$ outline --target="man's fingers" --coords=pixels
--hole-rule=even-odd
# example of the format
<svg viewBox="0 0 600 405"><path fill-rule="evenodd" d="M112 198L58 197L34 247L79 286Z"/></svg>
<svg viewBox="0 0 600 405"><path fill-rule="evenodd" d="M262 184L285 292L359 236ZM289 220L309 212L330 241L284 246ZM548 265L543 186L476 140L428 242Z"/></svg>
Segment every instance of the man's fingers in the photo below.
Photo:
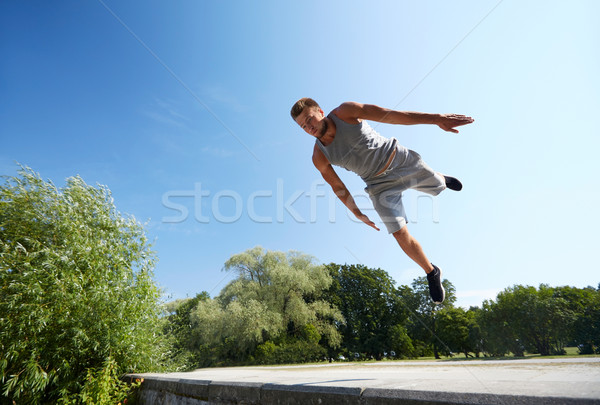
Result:
<svg viewBox="0 0 600 405"><path fill-rule="evenodd" d="M359 218L366 224L375 229L378 231L380 230L375 224L374 222L369 219L366 215L362 214Z"/></svg>
<svg viewBox="0 0 600 405"><path fill-rule="evenodd" d="M452 127L457 126L466 125L474 122L473 118L468 116L456 114L450 114L445 117L451 121L452 122L448 124L452 126Z"/></svg>
<svg viewBox="0 0 600 405"><path fill-rule="evenodd" d="M470 121L468 122L473 122L474 120L472 117L463 115L461 114L451 114L447 116L452 119Z"/></svg>
<svg viewBox="0 0 600 405"><path fill-rule="evenodd" d="M453 126L440 125L440 128L444 130L445 131L454 133L458 133L459 131L453 128Z"/></svg>
<svg viewBox="0 0 600 405"><path fill-rule="evenodd" d="M373 222L369 220L368 225L370 225L370 226L378 231L380 230Z"/></svg>

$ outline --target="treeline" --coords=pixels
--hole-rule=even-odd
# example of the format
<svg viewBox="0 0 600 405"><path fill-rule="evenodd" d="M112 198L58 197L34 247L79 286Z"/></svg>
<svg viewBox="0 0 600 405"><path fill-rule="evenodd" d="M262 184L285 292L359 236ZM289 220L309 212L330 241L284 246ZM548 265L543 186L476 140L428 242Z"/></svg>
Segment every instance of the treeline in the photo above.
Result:
<svg viewBox="0 0 600 405"><path fill-rule="evenodd" d="M519 285L507 288L494 299L483 302L482 307L472 307L467 310L456 306L455 287L447 280L443 280L447 298L441 306L431 302L425 277L416 278L410 286L403 285L398 287L386 271L359 265L318 265L314 258L297 252L270 252L257 247L233 256L225 265L225 270L237 272L237 278L228 284L214 300L204 292L192 299L180 300L168 304L164 333L172 339L174 362L189 367L290 363L327 360L396 359L429 356L441 357L462 353L468 357L513 355L522 357L526 352L544 355L565 354L565 346L577 346L581 354L600 353L600 290L595 288L553 287L542 284L539 288Z"/></svg>
<svg viewBox="0 0 600 405"><path fill-rule="evenodd" d="M448 299L438 307L430 301L424 276L408 286L397 287L386 271L358 265L321 264L310 256L296 252L269 252L258 247L230 257L224 269L238 274L214 299L204 292L193 298L164 304L153 276L156 257L139 222L118 212L107 187L87 185L79 176L67 179L66 186L59 188L24 166L16 177L6 177L0 188L0 404L112 404L135 400L132 388L141 383L128 384L121 379L124 373L167 372L204 366L289 363L325 360L403 358L434 355L439 357L461 352L469 356L523 355L525 351L544 354L563 353L565 345L577 345L582 353L597 353L600 346L600 292L593 288L513 286L500 293L495 301L485 301L481 308L456 309L454 286L444 279Z"/></svg>

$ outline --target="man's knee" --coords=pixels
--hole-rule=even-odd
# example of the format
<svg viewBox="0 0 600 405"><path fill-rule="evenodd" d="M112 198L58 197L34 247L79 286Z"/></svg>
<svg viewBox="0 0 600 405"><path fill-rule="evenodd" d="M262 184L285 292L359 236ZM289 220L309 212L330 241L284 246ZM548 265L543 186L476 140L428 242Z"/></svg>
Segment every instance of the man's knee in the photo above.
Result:
<svg viewBox="0 0 600 405"><path fill-rule="evenodd" d="M393 235L398 242L403 241L408 239L409 237L410 239L410 233L409 233L406 225L399 230L393 233Z"/></svg>

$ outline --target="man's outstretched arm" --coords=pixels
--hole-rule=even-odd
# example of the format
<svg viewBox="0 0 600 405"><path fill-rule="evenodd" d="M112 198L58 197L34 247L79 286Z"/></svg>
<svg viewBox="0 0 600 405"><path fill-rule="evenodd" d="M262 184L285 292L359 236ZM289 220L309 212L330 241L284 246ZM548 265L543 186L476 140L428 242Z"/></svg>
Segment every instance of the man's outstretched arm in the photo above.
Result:
<svg viewBox="0 0 600 405"><path fill-rule="evenodd" d="M379 229L357 206L352 196L343 182L339 177L326 157L320 149L315 145L313 156L313 162L315 166L321 173L325 181L329 184L336 195L342 202L357 218L373 228L379 231Z"/></svg>
<svg viewBox="0 0 600 405"><path fill-rule="evenodd" d="M442 129L449 132L458 133L455 127L469 124L475 121L473 118L464 115L456 114L436 114L406 111L398 111L385 108L370 104L365 104L353 102L344 102L332 112L341 119L348 122L358 122L363 119L385 123L405 125L428 124L438 125Z"/></svg>

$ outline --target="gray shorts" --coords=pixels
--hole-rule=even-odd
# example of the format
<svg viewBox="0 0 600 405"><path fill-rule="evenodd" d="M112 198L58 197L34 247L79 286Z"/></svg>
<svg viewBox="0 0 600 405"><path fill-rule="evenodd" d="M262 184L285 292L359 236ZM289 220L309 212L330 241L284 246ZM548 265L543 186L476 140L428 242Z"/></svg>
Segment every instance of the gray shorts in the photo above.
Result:
<svg viewBox="0 0 600 405"><path fill-rule="evenodd" d="M418 153L399 145L395 156L387 170L381 174L364 180L367 184L365 190L369 195L377 212L390 234L402 229L407 223L406 215L402 201L402 193L408 189L413 189L436 196L446 188L444 176L432 170L422 159Z"/></svg>

